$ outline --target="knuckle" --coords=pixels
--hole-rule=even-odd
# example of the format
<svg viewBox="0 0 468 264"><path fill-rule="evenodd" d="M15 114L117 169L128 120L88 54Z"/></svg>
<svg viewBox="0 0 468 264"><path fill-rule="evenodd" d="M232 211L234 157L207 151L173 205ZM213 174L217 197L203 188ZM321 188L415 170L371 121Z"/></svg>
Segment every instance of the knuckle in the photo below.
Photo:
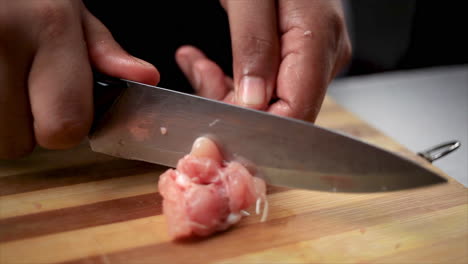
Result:
<svg viewBox="0 0 468 264"><path fill-rule="evenodd" d="M235 64L239 65L243 65L245 71L264 71L265 69L261 70L260 68L266 66L260 62L271 62L269 67L274 67L277 61L272 61L272 55L279 53L279 43L275 42L271 39L253 35L244 35L239 37L237 41L239 44L234 51L234 60Z"/></svg>
<svg viewBox="0 0 468 264"><path fill-rule="evenodd" d="M219 0L220 3L222 7L226 10L227 10L227 0Z"/></svg>
<svg viewBox="0 0 468 264"><path fill-rule="evenodd" d="M332 12L324 12L323 16L321 20L318 24L323 29L320 34L323 40L327 42L327 45L331 50L336 51L341 48L341 44L345 36L345 23L342 16L339 13L331 11ZM312 20L309 24L313 24Z"/></svg>
<svg viewBox="0 0 468 264"><path fill-rule="evenodd" d="M242 44L242 49L247 52L245 53L251 53L248 55L265 53L274 48L274 45L272 40L267 38L263 38L259 36L251 35L244 35L240 37L240 40Z"/></svg>
<svg viewBox="0 0 468 264"><path fill-rule="evenodd" d="M89 130L90 126L89 122L86 122L80 119L61 118L55 120L43 128L36 132L39 144L44 147L54 149L58 149L72 147L77 144L85 137Z"/></svg>
<svg viewBox="0 0 468 264"><path fill-rule="evenodd" d="M346 27L344 18L340 13L336 12L330 12L328 15L327 20L326 20L331 33L330 42L331 47L335 50L341 49L340 44L347 38L346 35Z"/></svg>
<svg viewBox="0 0 468 264"><path fill-rule="evenodd" d="M321 9L319 16L311 7L292 9L287 13L288 17L288 22L284 31L287 32L302 40L312 39L316 39L317 36L327 41L330 48L336 51L341 48L341 43L347 35L346 25L343 13L334 5L327 2L318 4ZM299 38L303 36L309 38Z"/></svg>
<svg viewBox="0 0 468 264"><path fill-rule="evenodd" d="M41 35L45 35L46 38L52 39L59 36L62 36L69 28L74 15L72 8L69 4L69 1L64 1L44 0L39 2L34 8L34 13L37 18L38 19L41 33Z"/></svg>
<svg viewBox="0 0 468 264"><path fill-rule="evenodd" d="M111 36L106 34L104 35L105 34L101 35L99 40L94 41L90 42L87 43L88 47L88 51L91 57L96 59L94 60L96 61L100 61L105 59L110 53L115 52L116 48L113 44L113 40Z"/></svg>
<svg viewBox="0 0 468 264"><path fill-rule="evenodd" d="M348 36L344 42L342 53L342 59L344 63L348 63L351 60L352 56L352 46Z"/></svg>

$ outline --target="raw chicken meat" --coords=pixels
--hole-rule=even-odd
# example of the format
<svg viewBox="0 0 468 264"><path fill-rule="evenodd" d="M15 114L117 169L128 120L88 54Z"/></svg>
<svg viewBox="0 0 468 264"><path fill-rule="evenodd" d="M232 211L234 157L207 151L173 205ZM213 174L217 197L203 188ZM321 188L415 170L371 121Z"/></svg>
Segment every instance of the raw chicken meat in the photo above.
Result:
<svg viewBox="0 0 468 264"><path fill-rule="evenodd" d="M184 238L194 236L207 236L226 229L240 220L242 216L248 214L245 210L257 202L266 201L266 185L262 179L255 177L240 163L235 161L229 162L223 162L223 158L218 148L214 142L207 138L202 137L195 141L190 154L179 160L176 170L170 169L160 176L158 185L159 191L163 197L163 212L167 219L169 234L173 239Z"/></svg>

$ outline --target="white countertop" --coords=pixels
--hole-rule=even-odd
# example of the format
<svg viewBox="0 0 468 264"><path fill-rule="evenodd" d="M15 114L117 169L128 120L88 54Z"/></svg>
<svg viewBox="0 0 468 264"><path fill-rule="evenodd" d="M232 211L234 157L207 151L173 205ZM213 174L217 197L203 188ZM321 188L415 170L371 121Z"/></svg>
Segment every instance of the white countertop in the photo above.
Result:
<svg viewBox="0 0 468 264"><path fill-rule="evenodd" d="M461 141L461 147L456 151L433 163L446 173L468 187L468 65L421 69L343 78L335 80L329 88L329 94L344 107L375 127L405 146L412 151L418 152L438 144L455 139Z"/></svg>

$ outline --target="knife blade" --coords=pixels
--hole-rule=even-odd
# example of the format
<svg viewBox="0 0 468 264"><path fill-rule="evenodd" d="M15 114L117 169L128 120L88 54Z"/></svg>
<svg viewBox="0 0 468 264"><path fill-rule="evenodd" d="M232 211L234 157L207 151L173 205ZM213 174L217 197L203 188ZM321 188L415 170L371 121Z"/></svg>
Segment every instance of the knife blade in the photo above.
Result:
<svg viewBox="0 0 468 264"><path fill-rule="evenodd" d="M179 159L190 152L192 143L200 136L206 136L214 140L221 149L226 160L243 160L255 165L259 175L266 179L269 184L321 191L346 192L368 192L391 191L420 187L447 182L444 178L412 161L350 136L303 121L274 115L264 112L240 107L213 100L132 81L109 78L95 83L95 92L108 95L105 103L101 103L97 109L92 132L89 137L92 150L110 155L127 159L139 160L174 167Z"/></svg>

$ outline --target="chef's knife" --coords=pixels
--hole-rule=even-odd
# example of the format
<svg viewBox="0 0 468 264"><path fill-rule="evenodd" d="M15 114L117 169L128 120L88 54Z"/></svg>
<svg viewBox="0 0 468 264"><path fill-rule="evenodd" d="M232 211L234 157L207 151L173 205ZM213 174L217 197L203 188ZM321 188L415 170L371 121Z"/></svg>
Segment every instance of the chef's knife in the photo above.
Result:
<svg viewBox="0 0 468 264"><path fill-rule="evenodd" d="M303 121L277 116L260 111L243 108L225 103L127 80L109 78L101 79L95 83L95 99L100 101L96 106L95 122L90 137L91 148L95 151L127 159L133 159L175 167L179 159L190 152L192 144L197 137L206 136L214 140L221 149L228 160L236 159L255 164L259 174L271 184L322 191L357 192L391 191L424 186L446 182L444 178L412 161L352 137Z"/></svg>

